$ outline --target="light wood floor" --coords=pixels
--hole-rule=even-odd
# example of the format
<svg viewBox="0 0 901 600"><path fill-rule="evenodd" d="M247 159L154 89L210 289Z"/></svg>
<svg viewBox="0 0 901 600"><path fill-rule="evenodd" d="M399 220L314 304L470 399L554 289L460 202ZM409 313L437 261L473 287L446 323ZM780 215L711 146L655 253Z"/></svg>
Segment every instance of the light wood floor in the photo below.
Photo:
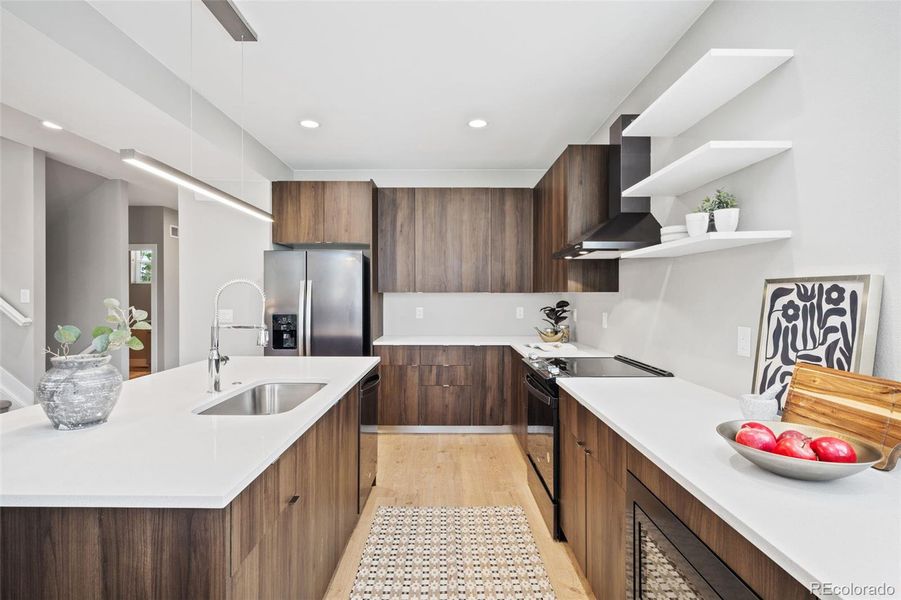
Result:
<svg viewBox="0 0 901 600"><path fill-rule="evenodd" d="M562 600L589 598L565 544L553 541L539 513L526 481L526 463L512 435L442 435L381 434L379 438L379 462L377 484L370 497L331 583L326 599L346 600L349 596L376 507L382 505L518 505L524 508L557 597Z"/></svg>

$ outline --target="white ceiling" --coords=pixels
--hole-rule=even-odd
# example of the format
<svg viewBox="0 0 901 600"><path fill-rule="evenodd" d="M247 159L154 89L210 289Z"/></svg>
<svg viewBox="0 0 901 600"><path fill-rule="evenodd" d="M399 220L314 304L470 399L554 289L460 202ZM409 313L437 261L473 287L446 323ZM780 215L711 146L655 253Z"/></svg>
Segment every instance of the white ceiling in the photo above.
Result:
<svg viewBox="0 0 901 600"><path fill-rule="evenodd" d="M319 2L243 0L236 2L261 41L245 44L243 102L241 80L241 45L231 40L198 0L148 1L91 0L91 5L153 56L186 81L294 169L546 169L567 143L585 143L610 113L664 55L709 4L710 0L627 2ZM475 116L489 120L488 129L469 129L465 123ZM297 124L302 117L321 121L319 130L305 130Z"/></svg>

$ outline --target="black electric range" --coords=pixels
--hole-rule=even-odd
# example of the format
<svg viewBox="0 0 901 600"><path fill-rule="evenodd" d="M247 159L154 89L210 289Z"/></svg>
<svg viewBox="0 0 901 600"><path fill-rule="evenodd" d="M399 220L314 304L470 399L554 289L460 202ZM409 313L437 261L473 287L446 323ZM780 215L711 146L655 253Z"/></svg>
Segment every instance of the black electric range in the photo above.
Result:
<svg viewBox="0 0 901 600"><path fill-rule="evenodd" d="M563 377L673 377L672 373L623 356L572 358L542 358L532 355L524 360L527 366L523 382L527 393L527 456L536 478L530 478L530 486L537 502L542 506L551 505L544 513L553 515L552 522L548 524L555 539L561 539L558 502L559 498L559 419L558 412L559 390L556 380Z"/></svg>

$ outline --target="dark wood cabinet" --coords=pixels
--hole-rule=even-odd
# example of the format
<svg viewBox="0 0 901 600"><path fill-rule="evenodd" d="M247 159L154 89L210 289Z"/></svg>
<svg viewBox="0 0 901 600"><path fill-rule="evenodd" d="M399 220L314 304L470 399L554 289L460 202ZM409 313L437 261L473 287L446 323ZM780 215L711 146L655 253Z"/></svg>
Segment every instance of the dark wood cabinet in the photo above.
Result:
<svg viewBox="0 0 901 600"><path fill-rule="evenodd" d="M552 255L568 243L577 239L605 220L608 212L607 178L607 145L572 145L567 147L533 189L533 290L537 292L595 292L618 291L618 260L575 260L555 259Z"/></svg>
<svg viewBox="0 0 901 600"><path fill-rule="evenodd" d="M510 416L509 421L521 452L525 457L527 449L527 394L524 383L525 367L520 354L509 346L506 350L505 363L508 367L506 373L508 379L506 383Z"/></svg>
<svg viewBox="0 0 901 600"><path fill-rule="evenodd" d="M374 208L373 183L354 181L280 181L272 184L273 242L280 244L336 243L343 244L373 244Z"/></svg>
<svg viewBox="0 0 901 600"><path fill-rule="evenodd" d="M575 432L561 418L559 442L560 446L560 526L579 566L585 573L586 565L586 456L584 449L584 441L580 440Z"/></svg>
<svg viewBox="0 0 901 600"><path fill-rule="evenodd" d="M381 379L379 395L378 418L378 425L405 426L419 425L419 346L376 346L375 349L381 360L379 368Z"/></svg>
<svg viewBox="0 0 901 600"><path fill-rule="evenodd" d="M3 508L0 512L0 554L4 568L0 598L56 599L61 598L212 599L231 600L323 597L357 519L357 457L358 397L355 389L339 401L224 509L62 508Z"/></svg>
<svg viewBox="0 0 901 600"><path fill-rule="evenodd" d="M532 292L533 199L531 190L518 188L497 188L490 190L489 200L490 242L490 262L489 271L491 292Z"/></svg>
<svg viewBox="0 0 901 600"><path fill-rule="evenodd" d="M502 346L484 346L474 348L473 366L475 387L473 392L472 409L472 425L498 426L510 423L509 400L506 371L507 370L506 347Z"/></svg>
<svg viewBox="0 0 901 600"><path fill-rule="evenodd" d="M415 235L416 231L414 190L410 188L380 188L378 192L378 292L415 292L415 260L416 252Z"/></svg>
<svg viewBox="0 0 901 600"><path fill-rule="evenodd" d="M420 398L420 424L427 426L431 425L448 426L471 426L472 400L472 386L441 385L443 386L421 386L419 394Z"/></svg>

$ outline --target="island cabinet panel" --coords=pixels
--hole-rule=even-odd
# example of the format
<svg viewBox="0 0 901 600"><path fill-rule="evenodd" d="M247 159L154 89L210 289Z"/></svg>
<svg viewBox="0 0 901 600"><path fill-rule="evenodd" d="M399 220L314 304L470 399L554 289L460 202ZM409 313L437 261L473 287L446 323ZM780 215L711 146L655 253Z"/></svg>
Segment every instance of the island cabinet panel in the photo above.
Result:
<svg viewBox="0 0 901 600"><path fill-rule="evenodd" d="M519 448L525 457L527 446L527 394L524 382L525 368L521 355L515 350L507 347L505 362L510 365L507 371L507 387L509 395L510 422Z"/></svg>
<svg viewBox="0 0 901 600"><path fill-rule="evenodd" d="M583 450L584 444L570 426L561 420L560 427L560 472L560 526L577 563L584 573L586 568L586 479L585 475L586 463L586 456Z"/></svg>
<svg viewBox="0 0 901 600"><path fill-rule="evenodd" d="M410 188L379 188L378 193L378 292L415 292L415 255L416 251L415 236L416 231L414 190Z"/></svg>
<svg viewBox="0 0 901 600"><path fill-rule="evenodd" d="M357 181L274 181L272 188L273 242L283 244L334 243L373 244L373 183Z"/></svg>
<svg viewBox="0 0 901 600"><path fill-rule="evenodd" d="M280 512L279 501L280 484L278 479L279 469L276 462L268 468L231 502L230 509L231 552L231 573L236 573L245 558L263 538L278 518Z"/></svg>

